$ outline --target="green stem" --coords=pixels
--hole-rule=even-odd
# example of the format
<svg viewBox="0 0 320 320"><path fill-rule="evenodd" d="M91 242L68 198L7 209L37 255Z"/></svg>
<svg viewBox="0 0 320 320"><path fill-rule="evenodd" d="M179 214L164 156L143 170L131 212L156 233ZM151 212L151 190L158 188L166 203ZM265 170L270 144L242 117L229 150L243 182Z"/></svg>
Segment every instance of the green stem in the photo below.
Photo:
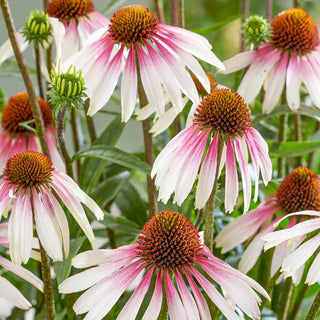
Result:
<svg viewBox="0 0 320 320"><path fill-rule="evenodd" d="M311 307L307 315L306 320L311 320L315 319L316 316L320 308L320 290L319 290Z"/></svg>
<svg viewBox="0 0 320 320"><path fill-rule="evenodd" d="M74 107L71 111L71 123L73 140L74 148L75 152L78 152L80 149L79 139L77 121L77 111ZM80 173L81 160L79 158L76 162L76 166L77 176L79 179Z"/></svg>
<svg viewBox="0 0 320 320"><path fill-rule="evenodd" d="M15 30L9 6L7 0L0 0L0 4L11 45L15 55L18 66L28 93L32 111L41 147L43 154L50 158L49 150L45 134L45 128L41 112L27 66L19 47L15 34ZM48 320L54 320L55 318L54 300L50 270L50 263L48 255L40 244L42 279L44 283L44 295Z"/></svg>
<svg viewBox="0 0 320 320"><path fill-rule="evenodd" d="M163 1L161 0L155 0L154 3L155 1L156 12L157 10L157 15L159 19L160 23L165 23L165 19L163 7Z"/></svg>
<svg viewBox="0 0 320 320"><path fill-rule="evenodd" d="M303 300L308 288L308 286L307 284L303 284L301 289L300 289L292 307L289 314L288 319L290 319L294 320L302 304Z"/></svg>
<svg viewBox="0 0 320 320"><path fill-rule="evenodd" d="M310 153L308 160L308 164L307 167L311 169L312 169L315 156L316 152L317 151L312 151L314 152ZM316 126L314 132L314 133L320 130L320 122L318 121L316 122Z"/></svg>
<svg viewBox="0 0 320 320"><path fill-rule="evenodd" d="M279 143L285 142L286 141L287 121L288 117L287 114L281 114L279 120L279 135L278 139ZM278 162L278 178L284 178L286 173L286 163L285 158L279 157Z"/></svg>
<svg viewBox="0 0 320 320"><path fill-rule="evenodd" d="M36 71L38 85L39 89L39 93L41 98L44 99L44 94L42 84L41 75L40 58L40 49L39 45L37 45L34 47L35 53Z"/></svg>
<svg viewBox="0 0 320 320"><path fill-rule="evenodd" d="M212 251L213 243L214 217L215 199L217 185L220 165L223 147L224 143L222 138L220 137L218 145L217 160L216 166L216 170L213 187L210 195L208 200L206 204L205 219L204 241L205 245Z"/></svg>
<svg viewBox="0 0 320 320"><path fill-rule="evenodd" d="M274 286L276 281L281 274L280 267L273 276L274 277L270 278L265 288L268 294L270 295L272 290ZM262 310L268 301L265 297L262 297L262 301L260 305L260 310Z"/></svg>
<svg viewBox="0 0 320 320"><path fill-rule="evenodd" d="M243 16L241 21L241 25L243 25L244 24L247 17L248 17L249 11L249 0L242 0L242 16ZM245 39L243 34L241 37L241 52L243 52L245 48Z"/></svg>
<svg viewBox="0 0 320 320"><path fill-rule="evenodd" d="M297 114L296 114L292 117L294 117L295 131L295 141L300 142L302 141L302 137L301 122L301 115ZM296 167L302 166L302 156L298 156L297 158L296 156Z"/></svg>
<svg viewBox="0 0 320 320"><path fill-rule="evenodd" d="M149 118L142 121L143 130L144 144L146 163L153 167L154 158L153 145L152 136L150 132L151 127ZM151 218L157 214L157 208L156 191L154 181L151 176L147 175L147 187L149 207L149 218ZM141 109L148 104L148 100L145 92L143 87L140 72L139 61L136 52L136 60L138 80L138 92L140 104Z"/></svg>
<svg viewBox="0 0 320 320"><path fill-rule="evenodd" d="M286 319L286 318L288 311L288 305L292 296L293 288L292 278L287 278L285 281L282 291L282 296L280 302L279 307L277 311L278 317L278 319Z"/></svg>
<svg viewBox="0 0 320 320"><path fill-rule="evenodd" d="M93 119L92 117L87 115L87 114L89 107L90 101L88 97L85 101L84 106L84 108L86 120L87 125L90 138L92 144L96 139L96 133L94 124Z"/></svg>
<svg viewBox="0 0 320 320"><path fill-rule="evenodd" d="M58 112L56 122L56 135L58 142L61 154L64 160L65 165L67 174L73 179L73 172L71 164L71 159L68 153L65 142L64 132L63 128L65 115L67 110L66 105L63 109Z"/></svg>
<svg viewBox="0 0 320 320"><path fill-rule="evenodd" d="M11 44L21 74L28 93L32 111L35 122L36 128L41 146L42 151L46 156L50 157L48 146L46 139L45 132L45 128L41 112L32 82L26 63L18 45L18 43L15 34L15 30L9 6L7 0L0 0L0 4L2 12Z"/></svg>

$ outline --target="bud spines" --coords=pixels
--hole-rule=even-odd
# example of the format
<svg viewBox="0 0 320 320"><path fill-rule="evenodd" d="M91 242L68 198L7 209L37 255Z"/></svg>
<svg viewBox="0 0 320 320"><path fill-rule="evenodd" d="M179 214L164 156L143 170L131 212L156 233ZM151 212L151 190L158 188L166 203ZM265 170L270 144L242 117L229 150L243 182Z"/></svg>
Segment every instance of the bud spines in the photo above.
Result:
<svg viewBox="0 0 320 320"><path fill-rule="evenodd" d="M49 17L45 12L36 10L36 11L30 13L30 15L23 29L22 33L26 38L29 42L33 42L36 47L40 44L44 49L48 49L51 43L52 39L51 25Z"/></svg>
<svg viewBox="0 0 320 320"><path fill-rule="evenodd" d="M60 61L57 69L53 66L51 73L51 80L50 89L48 93L50 97L50 101L54 108L54 115L65 106L69 108L79 107L83 103L83 99L86 97L84 80L80 69L79 73L72 64L65 73L60 73Z"/></svg>

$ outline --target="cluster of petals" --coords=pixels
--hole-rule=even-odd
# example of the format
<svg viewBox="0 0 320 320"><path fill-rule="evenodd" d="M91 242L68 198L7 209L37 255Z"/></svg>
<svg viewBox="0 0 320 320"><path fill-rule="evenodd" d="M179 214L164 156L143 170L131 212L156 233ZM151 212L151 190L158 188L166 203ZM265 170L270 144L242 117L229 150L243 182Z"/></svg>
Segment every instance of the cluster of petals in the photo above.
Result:
<svg viewBox="0 0 320 320"><path fill-rule="evenodd" d="M75 303L73 308L77 314L87 313L84 320L100 320L109 312L129 286L139 279L139 283L116 319L134 320L150 287L153 276L155 277L155 284L151 299L143 316L142 320L156 320L160 313L163 297L166 297L170 319L174 320L199 319L211 319L209 308L202 292L205 292L212 301L221 311L228 320L240 320L240 316L234 311L235 304L252 319L260 318L259 304L261 300L253 289L256 290L269 300L268 294L258 283L214 256L208 248L203 245L199 255L195 259L193 264L188 264L180 268L157 268L153 266L147 266L141 258L138 244L132 244L115 249L93 250L81 253L73 258L72 265L77 268L90 268L72 276L60 284L59 289L60 293L71 293L86 290ZM224 293L228 298L223 297L212 283L212 281L219 285ZM199 269L200 267L212 280L208 280Z"/></svg>
<svg viewBox="0 0 320 320"><path fill-rule="evenodd" d="M151 174L152 177L156 176L155 183L159 190L159 194L158 199L166 203L169 199L172 193L175 193L173 201L181 205L190 192L199 171L195 201L195 207L201 209L206 203L211 193L215 179L216 171L220 174L224 164L226 168L225 199L225 205L226 211L232 211L236 203L238 192L238 176L236 162L236 158L241 172L244 197L244 212L248 210L251 197L251 183L248 162L248 148L251 157L254 170L255 180L255 194L254 198L256 201L258 194L259 174L260 170L265 184L271 179L272 169L271 161L268 155L268 148L267 144L258 131L250 126L242 136L228 136L225 141L219 130L212 130L212 128L203 128L193 121L193 124L183 130L170 141L159 154L154 163ZM217 163L219 141L223 142L223 147L219 169ZM208 141L211 144L205 152ZM201 167L199 172L200 163Z"/></svg>
<svg viewBox="0 0 320 320"><path fill-rule="evenodd" d="M25 130L17 132L6 130L6 125L4 125L4 121L8 123L8 127L11 127L17 121L18 115L24 114L27 115L31 112L31 104L29 100L29 96L27 92L20 92L11 97L4 108L2 114L1 125L2 123L2 131L0 135L0 174L1 174L9 158L17 154L28 150L31 151L41 152L39 140L34 132L30 130ZM65 172L65 166L57 149L56 145L55 132L50 106L42 99L38 97L38 102L40 106L44 105L47 112L51 113L47 116L51 118L49 122L45 124L45 134L51 158L53 163L58 170ZM5 119L5 116L6 111L8 115ZM14 118L14 121L10 121Z"/></svg>
<svg viewBox="0 0 320 320"><path fill-rule="evenodd" d="M0 292L0 296L15 306L21 309L26 310L30 308L31 306L30 302L24 297L18 289L14 286L4 277L0 276L0 284L1 288ZM14 264L12 262L1 256L0 257L0 266L6 270L11 272L35 286L38 290L43 291L43 282L29 271L22 267ZM0 245L7 246L8 242L7 238L3 236L0 236ZM0 224L0 229L8 227L6 224Z"/></svg>
<svg viewBox="0 0 320 320"><path fill-rule="evenodd" d="M88 12L82 12L80 15L76 7L78 2L79 9L81 6L79 1L69 0L65 1L64 5L70 8L70 12L67 12L61 8L61 0L51 0L48 5L47 12L49 15L51 20L55 21L55 25L52 26L56 29L55 37L61 39L61 41L57 47L61 52L61 58L63 62L66 59L81 50L84 45L91 34L109 24L109 20L101 14L95 10L95 8L91 0L85 2L88 6ZM64 29L61 26L57 27L58 23L57 20L63 25Z"/></svg>
<svg viewBox="0 0 320 320"><path fill-rule="evenodd" d="M95 239L92 229L81 203L83 203L93 212L97 219L103 219L103 212L93 200L84 192L79 187L70 177L52 167L51 168L50 178L46 182L36 186L30 185L21 185L14 183L5 175L0 178L0 220L2 215L6 218L10 211L8 223L9 247L11 259L15 264L27 263L31 255L33 240L33 216L34 218L38 237L41 243L48 254L54 261L59 261L63 260L63 252L68 257L70 240L68 222L60 201L65 205L77 222L89 240L92 245L94 245ZM33 152L25 152L16 155L9 160L26 155L40 155L39 153Z"/></svg>
<svg viewBox="0 0 320 320"><path fill-rule="evenodd" d="M256 263L262 253L265 243L263 237L276 229L276 225L284 216L283 212L279 216L275 216L275 214L282 209L277 204L276 195L271 195L259 204L257 208L235 219L222 229L215 238L215 243L217 248L221 248L223 254L233 249L237 246L251 238L254 235L249 244L243 253L239 262L238 270L245 273L249 272ZM276 247L272 259L270 273L271 277L275 275L284 260L292 251L297 246L306 238L304 236L291 247L287 247L289 242L285 241L280 245ZM304 267L304 263L292 275L293 283L298 284L300 281ZM295 225L296 221L296 218L291 218L285 229L287 229Z"/></svg>
<svg viewBox="0 0 320 320"><path fill-rule="evenodd" d="M284 258L281 264L281 270L286 277L293 276L299 269L303 268L308 259L319 249L320 233L319 234L320 222L320 212L308 210L293 213L283 217L278 223L287 218L293 216L300 217L301 221L284 230L278 230L263 236L263 240L266 241L264 248L267 249L277 246L276 248L286 243L293 248L292 252ZM317 253L308 271L305 283L312 285L320 280L320 254ZM315 235L310 237L306 240L308 234L316 233ZM307 220L303 221L303 217L312 218Z"/></svg>
<svg viewBox="0 0 320 320"><path fill-rule="evenodd" d="M286 98L288 105L291 110L296 111L300 105L300 88L303 81L315 106L320 108L320 93L318 89L320 85L320 44L318 40L316 45L312 45L309 50L301 52L294 47L299 47L300 43L299 37L303 38L305 33L301 30L299 34L293 35L290 40L291 29L296 27L288 22L287 27L287 42L291 42L288 49L274 46L270 40L267 44L263 44L253 51L243 52L223 62L225 67L224 73L231 73L244 68L248 68L245 73L238 88L237 92L244 97L248 103L252 103L264 84L266 88L263 103L263 111L267 113L271 112L275 107L279 101L285 86ZM301 9L294 8L278 14L278 17L285 14L301 16L301 24L308 24L304 21L310 19L314 25L314 37L319 37L315 25L308 14ZM285 21L282 26L285 28Z"/></svg>
<svg viewBox="0 0 320 320"><path fill-rule="evenodd" d="M127 41L117 40L111 30L117 22L113 22L114 17L126 18L127 13L137 12L136 17L145 17L156 19L147 7L136 5L121 8L115 13L108 26L96 32L89 38L86 46L78 53L66 61L64 65L67 69L71 64L82 70L82 72L90 99L88 114L92 116L106 104L110 98L122 72L121 90L122 121L128 121L133 112L136 103L138 83L138 69L141 80L150 108L144 111L152 113L156 110L157 118L165 113L165 105L168 99L181 111L183 107L182 92L193 101L199 100L196 88L189 73L185 68L186 65L199 79L208 90L210 85L205 73L193 55L215 66L224 69L223 65L211 50L211 46L205 38L187 30L163 24L154 20L154 26L151 31L139 30L138 39ZM131 38L135 35L134 23L139 23L133 19L127 22L125 33L132 27ZM140 36L146 31L149 36ZM143 23L136 29L144 27Z"/></svg>

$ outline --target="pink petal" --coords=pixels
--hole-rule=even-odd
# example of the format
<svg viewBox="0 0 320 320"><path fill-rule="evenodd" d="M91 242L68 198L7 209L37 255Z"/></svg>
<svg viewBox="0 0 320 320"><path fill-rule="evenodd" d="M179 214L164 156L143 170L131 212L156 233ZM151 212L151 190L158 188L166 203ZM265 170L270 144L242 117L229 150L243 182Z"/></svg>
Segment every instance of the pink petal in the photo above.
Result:
<svg viewBox="0 0 320 320"><path fill-rule="evenodd" d="M234 207L235 206L238 194L238 178L236 165L235 160L234 151L232 143L232 138L228 137L226 152L226 169L225 202L225 206L226 212L232 212Z"/></svg>
<svg viewBox="0 0 320 320"><path fill-rule="evenodd" d="M175 288L170 278L170 276L167 270L165 272L165 285L168 307L170 319L175 320L186 320L186 314L178 293Z"/></svg>
<svg viewBox="0 0 320 320"><path fill-rule="evenodd" d="M294 111L296 111L300 106L300 88L301 84L300 67L299 58L296 53L292 53L289 62L287 70L286 79L286 97L288 104L289 108Z"/></svg>

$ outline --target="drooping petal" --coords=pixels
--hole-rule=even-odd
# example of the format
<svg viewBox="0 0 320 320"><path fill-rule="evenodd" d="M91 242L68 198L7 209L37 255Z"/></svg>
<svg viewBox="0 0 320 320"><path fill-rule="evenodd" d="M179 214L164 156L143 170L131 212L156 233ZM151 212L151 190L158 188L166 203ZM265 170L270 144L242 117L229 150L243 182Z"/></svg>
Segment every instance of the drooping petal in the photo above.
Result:
<svg viewBox="0 0 320 320"><path fill-rule="evenodd" d="M77 23L75 19L70 19L70 20L66 28L64 37L62 42L62 46L61 50L62 52L61 56L63 61L67 60L67 59L79 51L80 47L80 41L77 29Z"/></svg>
<svg viewBox="0 0 320 320"><path fill-rule="evenodd" d="M267 250L272 247L276 246L282 242L289 239L304 235L320 228L320 220L319 218L315 218L310 220L304 221L292 227L293 228L283 230L275 231L264 236L263 238L266 242L264 249ZM285 218L289 216L290 215L283 217Z"/></svg>
<svg viewBox="0 0 320 320"><path fill-rule="evenodd" d="M200 320L199 313L195 302L184 281L179 271L175 269L175 277L177 284L178 290L180 294L186 314L188 320Z"/></svg>
<svg viewBox="0 0 320 320"><path fill-rule="evenodd" d="M146 311L143 316L142 320L154 320L158 319L158 316L160 312L161 308L163 295L162 292L162 273L161 269L160 269L157 274L154 291Z"/></svg>
<svg viewBox="0 0 320 320"><path fill-rule="evenodd" d="M319 281L320 277L320 254L317 254L317 255L311 265L309 271L307 275L306 282L308 285L312 285L318 281Z"/></svg>
<svg viewBox="0 0 320 320"><path fill-rule="evenodd" d="M301 82L300 67L299 58L297 54L292 52L289 62L287 70L286 79L286 97L288 104L289 108L294 111L296 111L300 106L300 90Z"/></svg>
<svg viewBox="0 0 320 320"><path fill-rule="evenodd" d="M246 52L242 52L236 55L231 58L224 61L223 62L225 69L224 71L220 70L219 71L226 74L235 72L236 71L245 68L249 65L252 64L256 57L256 52L254 51L248 51Z"/></svg>
<svg viewBox="0 0 320 320"><path fill-rule="evenodd" d="M49 208L45 206L41 200L39 195L34 188L32 194L33 200L33 204L37 233L40 241L46 251L51 258L55 261L63 261L62 246L62 237L58 221L56 215L52 215Z"/></svg>
<svg viewBox="0 0 320 320"><path fill-rule="evenodd" d="M33 285L39 290L43 293L43 282L31 272L28 270L20 266L15 264L8 260L0 256L0 265L9 271L15 274L21 278L27 281Z"/></svg>
<svg viewBox="0 0 320 320"><path fill-rule="evenodd" d="M226 152L226 171L225 194L225 206L226 212L232 212L234 207L235 206L238 194L238 178L236 165L233 146L231 137L228 137Z"/></svg>
<svg viewBox="0 0 320 320"><path fill-rule="evenodd" d="M240 318L234 311L225 299L211 283L198 271L192 266L190 266L190 270L194 275L196 279L199 283L203 289L214 303L221 311L228 320L240 320Z"/></svg>
<svg viewBox="0 0 320 320"><path fill-rule="evenodd" d="M9 221L8 228L9 247L11 260L16 264L27 263L30 257L32 247L33 225L32 213L30 199L30 192L27 188L25 195L23 195L23 191L19 190L13 205Z"/></svg>
<svg viewBox="0 0 320 320"><path fill-rule="evenodd" d="M122 309L117 318L117 320L125 319L126 320L135 320L140 307L143 300L149 288L150 283L153 270L149 269L145 275L143 277L142 281L141 281L128 301Z"/></svg>
<svg viewBox="0 0 320 320"><path fill-rule="evenodd" d="M186 314L183 306L178 293L177 293L176 289L173 284L169 274L167 270L165 272L165 288L167 300L170 319L175 320L186 320Z"/></svg>
<svg viewBox="0 0 320 320"><path fill-rule="evenodd" d="M277 207L272 204L259 207L235 219L222 229L216 237L215 236L215 241L217 248L222 248L222 253L226 253L253 235L265 221L267 221L277 211Z"/></svg>
<svg viewBox="0 0 320 320"><path fill-rule="evenodd" d="M31 305L25 297L21 294L19 290L12 285L8 280L0 276L0 285L1 289L0 293L0 297L2 297L11 303L15 306L23 310L28 310L31 306Z"/></svg>
<svg viewBox="0 0 320 320"><path fill-rule="evenodd" d="M271 50L263 56L260 56L258 60L249 67L242 80L237 91L244 99L247 103L251 104L254 100L256 96L257 96L268 73L278 59L281 53L281 50L275 50L271 51Z"/></svg>
<svg viewBox="0 0 320 320"><path fill-rule="evenodd" d="M288 53L284 52L277 63L270 77L268 86L266 90L262 108L264 113L268 113L272 111L278 102L284 87L285 81L286 73L288 58Z"/></svg>
<svg viewBox="0 0 320 320"><path fill-rule="evenodd" d="M237 160L239 164L242 180L243 189L244 201L244 212L247 212L249 208L251 195L251 183L249 171L247 165L244 160L238 139L237 138L234 140Z"/></svg>
<svg viewBox="0 0 320 320"><path fill-rule="evenodd" d="M217 168L216 169L217 163L217 156L219 137L219 133L215 133L213 138L208 149L205 159L203 162L200 170L198 184L196 192L196 202L195 206L197 209L201 209L207 201L211 193Z"/></svg>
<svg viewBox="0 0 320 320"><path fill-rule="evenodd" d="M300 68L302 79L306 86L312 100L315 105L319 108L320 108L320 93L318 89L320 85L320 78L319 76L312 67L310 61L308 57L300 57Z"/></svg>
<svg viewBox="0 0 320 320"><path fill-rule="evenodd" d="M122 118L121 118L123 122L127 122L131 116L133 112L136 103L137 95L137 73L135 57L135 53L133 45L131 43L122 77L121 84L121 98L122 114Z"/></svg>
<svg viewBox="0 0 320 320"><path fill-rule="evenodd" d="M184 272L189 284L196 301L200 314L202 320L211 320L211 316L209 308L207 303L203 295L195 282L192 277L188 269L184 267Z"/></svg>

